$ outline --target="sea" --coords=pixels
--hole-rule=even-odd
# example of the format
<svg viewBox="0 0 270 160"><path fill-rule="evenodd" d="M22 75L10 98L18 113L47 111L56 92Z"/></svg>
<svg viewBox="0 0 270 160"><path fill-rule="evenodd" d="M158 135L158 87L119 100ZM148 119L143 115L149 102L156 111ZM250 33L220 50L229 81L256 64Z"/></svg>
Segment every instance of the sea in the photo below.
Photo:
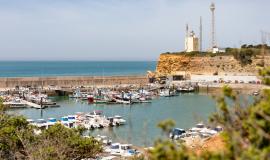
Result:
<svg viewBox="0 0 270 160"><path fill-rule="evenodd" d="M162 97L153 99L152 103L142 104L126 105L116 104L112 105L96 104L88 104L87 101L72 99L67 98L69 97L49 97L58 103L60 107L40 109L28 108L22 108L10 109L8 112L15 115L22 115L28 118L36 120L41 118L46 119L51 118L55 118L59 119L63 116L74 114L77 112L90 112L96 110L101 110L107 116L121 115L127 121L126 125L112 128L97 129L86 134L94 135L105 135L111 138L113 142L130 143L135 145L148 147L153 145L155 140L162 136L161 130L157 126L162 120L171 119L175 121L175 127L186 129L190 128L200 122L204 122L207 123L208 118L216 109L216 104L212 96L206 93L188 93L173 97ZM145 75L148 70L155 70L156 62L152 61L143 61L137 62L133 61L125 62L121 61L117 62L94 61L64 61L55 61L51 62L45 61L33 61L25 62L6 61L4 62L0 62L0 77L16 77L57 76L92 76L133 75Z"/></svg>
<svg viewBox="0 0 270 160"><path fill-rule="evenodd" d="M154 71L156 66L156 61L0 61L0 77L39 77L62 76L102 76L125 75L145 75L148 70Z"/></svg>

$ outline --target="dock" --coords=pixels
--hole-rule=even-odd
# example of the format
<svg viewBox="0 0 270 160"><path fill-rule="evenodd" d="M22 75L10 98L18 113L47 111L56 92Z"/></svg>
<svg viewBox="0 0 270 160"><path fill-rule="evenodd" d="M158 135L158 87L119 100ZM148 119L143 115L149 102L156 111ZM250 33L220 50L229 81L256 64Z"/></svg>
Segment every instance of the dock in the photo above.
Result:
<svg viewBox="0 0 270 160"><path fill-rule="evenodd" d="M11 106L13 108L22 108L28 106L24 103L18 102L3 102L4 105Z"/></svg>
<svg viewBox="0 0 270 160"><path fill-rule="evenodd" d="M39 109L43 109L45 107L38 104L34 103L24 100L22 100L22 103L26 104L28 106Z"/></svg>
<svg viewBox="0 0 270 160"><path fill-rule="evenodd" d="M46 106L42 106L38 104L30 102L25 100L21 100L21 102L5 102L2 104L6 105L11 106L9 107L16 108L27 107L27 106L38 109L42 109Z"/></svg>

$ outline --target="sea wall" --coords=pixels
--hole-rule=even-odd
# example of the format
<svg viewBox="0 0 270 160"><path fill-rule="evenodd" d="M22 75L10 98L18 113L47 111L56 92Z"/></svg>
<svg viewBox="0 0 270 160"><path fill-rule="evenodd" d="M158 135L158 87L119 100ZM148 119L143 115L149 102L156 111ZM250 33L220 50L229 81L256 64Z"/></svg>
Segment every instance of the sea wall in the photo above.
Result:
<svg viewBox="0 0 270 160"><path fill-rule="evenodd" d="M0 78L0 88L14 87L17 86L47 86L52 85L64 87L78 86L97 85L109 85L130 84L146 84L148 81L147 76L96 76L65 76L60 77L28 77L8 78Z"/></svg>
<svg viewBox="0 0 270 160"><path fill-rule="evenodd" d="M215 73L222 74L245 75L258 75L258 68L259 68L258 64L261 64L263 60L262 56L256 56L256 58L252 58L252 63L244 66L231 55L203 56L192 56L172 54L161 54L157 63L156 72L163 75L174 74L181 72L184 72L194 74L203 74L212 75ZM270 66L270 56L264 56L264 62L266 66Z"/></svg>

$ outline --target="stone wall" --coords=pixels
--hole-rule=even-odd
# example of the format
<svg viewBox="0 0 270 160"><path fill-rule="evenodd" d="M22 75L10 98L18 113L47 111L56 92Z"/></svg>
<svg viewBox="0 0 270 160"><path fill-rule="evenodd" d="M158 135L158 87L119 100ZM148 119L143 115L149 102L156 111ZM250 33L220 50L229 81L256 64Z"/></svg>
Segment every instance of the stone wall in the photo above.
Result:
<svg viewBox="0 0 270 160"><path fill-rule="evenodd" d="M32 77L12 78L0 78L0 88L12 87L19 86L28 86L26 85L33 86L47 86L51 85L67 87L74 86L99 85L109 85L130 84L145 84L149 81L148 80L146 76L103 76L105 77L99 76L94 76L90 77L86 76L78 76L70 77L72 76L68 76L66 77Z"/></svg>

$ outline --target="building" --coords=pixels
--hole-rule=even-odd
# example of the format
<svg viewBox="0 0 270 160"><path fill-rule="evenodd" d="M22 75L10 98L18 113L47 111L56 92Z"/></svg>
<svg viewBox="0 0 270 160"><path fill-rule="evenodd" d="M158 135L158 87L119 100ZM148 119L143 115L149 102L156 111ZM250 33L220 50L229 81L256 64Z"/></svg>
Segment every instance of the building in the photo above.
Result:
<svg viewBox="0 0 270 160"><path fill-rule="evenodd" d="M212 52L213 53L225 53L225 49L223 48L213 47Z"/></svg>
<svg viewBox="0 0 270 160"><path fill-rule="evenodd" d="M188 52L199 51L199 40L195 35L194 31L191 31L185 38L185 51Z"/></svg>

